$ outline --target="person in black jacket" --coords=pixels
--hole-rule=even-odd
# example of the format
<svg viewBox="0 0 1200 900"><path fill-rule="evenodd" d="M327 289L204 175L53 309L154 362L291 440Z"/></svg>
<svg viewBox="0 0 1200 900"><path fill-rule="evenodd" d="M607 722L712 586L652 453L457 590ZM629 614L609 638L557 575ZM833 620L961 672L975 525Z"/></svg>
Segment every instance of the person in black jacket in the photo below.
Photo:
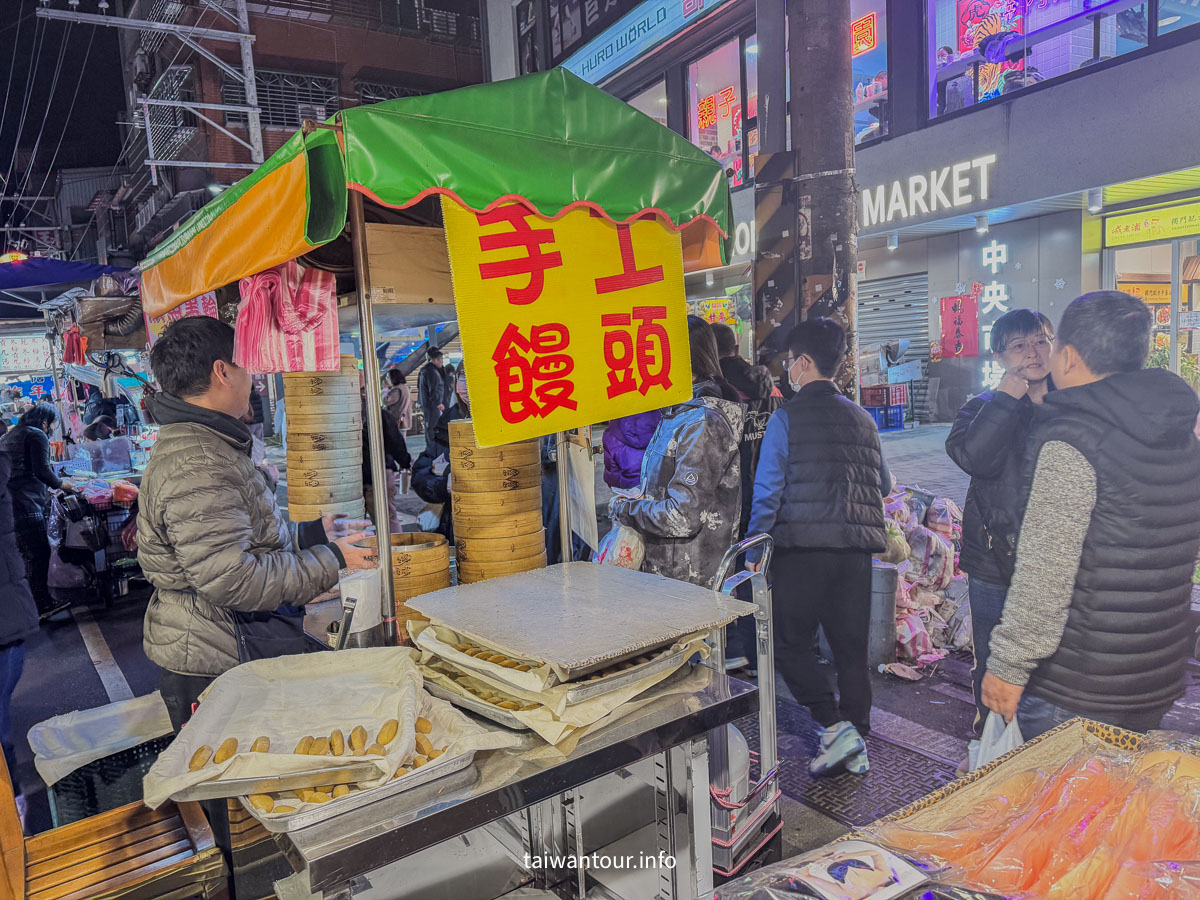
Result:
<svg viewBox="0 0 1200 900"><path fill-rule="evenodd" d="M460 364L457 372L455 404L442 412L433 430L431 439L413 465L412 486L415 493L428 503L442 504L442 510L436 532L442 534L452 543L454 539L451 502L450 467L449 458L450 450L449 425L452 421L471 417L464 364Z"/></svg>
<svg viewBox="0 0 1200 900"><path fill-rule="evenodd" d="M38 611L26 578L15 535L13 504L9 486L11 462L7 455L0 454L0 560L4 564L0 574L0 744L14 789L20 798L20 789L16 771L16 761L11 728L11 699L22 673L25 653L24 640L38 631Z"/></svg>
<svg viewBox="0 0 1200 900"><path fill-rule="evenodd" d="M412 460L404 437L395 418L386 407L381 407L381 414L385 463L388 473L389 514L394 532L399 530L399 523L396 517L396 503L397 472L411 468ZM374 513L373 475L370 457L366 399L364 394L362 401L363 462L362 466L364 490L369 513Z"/></svg>
<svg viewBox="0 0 1200 900"><path fill-rule="evenodd" d="M982 703L981 687L988 660L990 635L998 623L1012 575L1021 516L1021 495L1024 455L1036 408L1053 388L1049 366L1053 329L1045 315L1029 309L1013 309L995 321L991 335L993 357L1006 371L997 391L985 393L968 401L960 410L945 444L949 457L971 478L964 511L964 532L959 567L969 575L969 595L974 653L973 692L977 713L974 728L979 735L988 710Z"/></svg>
<svg viewBox="0 0 1200 900"><path fill-rule="evenodd" d="M17 543L25 563L25 573L39 610L43 616L54 612L58 606L49 594L47 582L51 550L47 532L49 490L72 490L75 486L70 480L57 478L51 465L48 435L58 418L52 406L40 403L24 413L16 426L0 439L0 452L7 456L11 467L7 485L11 494Z"/></svg>
<svg viewBox="0 0 1200 900"><path fill-rule="evenodd" d="M428 353L428 362L422 369L418 379L418 395L417 400L424 417L424 433L427 445L433 441L433 433L440 415L448 407L448 394L446 382L442 369L444 362L442 351L433 347Z"/></svg>

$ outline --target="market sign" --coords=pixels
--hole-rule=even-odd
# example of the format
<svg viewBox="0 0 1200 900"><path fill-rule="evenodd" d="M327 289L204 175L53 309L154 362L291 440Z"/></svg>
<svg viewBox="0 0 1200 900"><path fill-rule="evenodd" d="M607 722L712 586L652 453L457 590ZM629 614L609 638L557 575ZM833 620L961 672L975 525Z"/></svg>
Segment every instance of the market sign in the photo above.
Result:
<svg viewBox="0 0 1200 900"><path fill-rule="evenodd" d="M1193 236L1200 234L1200 200L1175 206L1135 213L1106 217L1104 221L1105 235L1105 246L1110 247Z"/></svg>
<svg viewBox="0 0 1200 900"><path fill-rule="evenodd" d="M646 52L723 5L729 0L651 0L640 4L563 62L561 66L591 84L597 84L631 63Z"/></svg>
<svg viewBox="0 0 1200 900"><path fill-rule="evenodd" d="M49 345L44 335L35 335L31 336L20 336L0 337L0 372L11 373L25 373L49 371L51 367Z"/></svg>
<svg viewBox="0 0 1200 900"><path fill-rule="evenodd" d="M991 170L998 160L994 153L928 171L928 175L921 173L861 190L860 194L861 224L863 228L894 223L898 220L928 216L937 212L955 210L989 199Z"/></svg>
<svg viewBox="0 0 1200 900"><path fill-rule="evenodd" d="M663 407L690 399L692 388L680 235L654 217L619 226L589 209L574 209L555 221L539 217L522 204L510 203L478 214L444 198L442 207L476 439L484 447L527 439Z"/></svg>

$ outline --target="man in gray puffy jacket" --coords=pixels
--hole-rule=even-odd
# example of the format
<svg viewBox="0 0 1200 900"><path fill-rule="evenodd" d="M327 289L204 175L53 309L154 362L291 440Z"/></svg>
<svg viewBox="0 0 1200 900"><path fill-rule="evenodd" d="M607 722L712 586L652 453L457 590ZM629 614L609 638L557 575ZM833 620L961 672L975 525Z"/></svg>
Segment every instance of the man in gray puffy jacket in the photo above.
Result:
<svg viewBox="0 0 1200 900"><path fill-rule="evenodd" d="M214 318L188 317L170 325L151 351L151 367L162 391L151 399L150 409L161 428L141 485L138 521L139 565L155 589L144 619L144 649L149 659L161 668L161 691L176 731L190 716L198 696L216 676L238 665L246 650L246 633L251 623L269 648L273 626L280 625L288 635L299 631L273 615L303 605L337 585L340 568L361 569L376 565L376 551L354 546L364 535L346 533L346 522L331 516L311 523L290 524L276 504L273 490L251 459L251 435L241 420L250 402L251 374L233 363L234 329ZM280 655L263 649L256 655Z"/></svg>

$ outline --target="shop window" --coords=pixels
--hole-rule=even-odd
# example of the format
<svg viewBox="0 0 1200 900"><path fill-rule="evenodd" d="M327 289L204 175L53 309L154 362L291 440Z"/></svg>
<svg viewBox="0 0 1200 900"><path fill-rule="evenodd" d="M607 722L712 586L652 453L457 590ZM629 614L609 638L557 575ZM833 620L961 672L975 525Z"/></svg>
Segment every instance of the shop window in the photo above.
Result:
<svg viewBox="0 0 1200 900"><path fill-rule="evenodd" d="M757 72L758 50L757 34L746 39L744 50L746 83L746 121L745 125L749 172L750 177L754 178L754 157L760 150L759 131L757 116Z"/></svg>
<svg viewBox="0 0 1200 900"><path fill-rule="evenodd" d="M579 43L583 35L583 0L549 0L549 15L551 38L551 53L555 63L571 53Z"/></svg>
<svg viewBox="0 0 1200 900"><path fill-rule="evenodd" d="M854 98L854 126L856 144L884 137L888 132L889 101L888 97L887 0L850 0L852 21L850 39L852 46L852 87Z"/></svg>
<svg viewBox="0 0 1200 900"><path fill-rule="evenodd" d="M653 119L663 126L667 126L667 109L668 103L665 80L662 80L631 98L628 102L631 106Z"/></svg>
<svg viewBox="0 0 1200 900"><path fill-rule="evenodd" d="M743 103L740 52L740 39L733 39L690 65L688 69L688 93L689 139L720 162L729 177L730 186L744 185L746 178L743 144L743 133L745 110Z"/></svg>
<svg viewBox="0 0 1200 900"><path fill-rule="evenodd" d="M933 43L929 49L930 77L930 114L935 117L1008 95L1043 81L1060 77L1147 46L1149 38L1149 2L1131 7L1114 2L1111 12L1093 0L927 0Z"/></svg>
<svg viewBox="0 0 1200 900"><path fill-rule="evenodd" d="M1159 0L1158 10L1157 33L1164 34L1194 25L1200 24L1200 5L1194 0Z"/></svg>
<svg viewBox="0 0 1200 900"><path fill-rule="evenodd" d="M538 51L537 28L537 14L538 4L533 0L518 0L514 5L514 13L516 32L517 61L520 75L538 72L541 68Z"/></svg>

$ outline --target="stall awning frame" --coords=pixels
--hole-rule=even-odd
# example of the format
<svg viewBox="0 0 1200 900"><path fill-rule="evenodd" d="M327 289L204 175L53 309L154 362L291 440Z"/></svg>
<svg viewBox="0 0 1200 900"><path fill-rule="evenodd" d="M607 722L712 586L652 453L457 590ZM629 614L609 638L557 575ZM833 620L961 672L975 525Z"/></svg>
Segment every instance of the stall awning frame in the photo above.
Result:
<svg viewBox="0 0 1200 900"><path fill-rule="evenodd" d="M692 267L715 266L729 260L732 211L727 180L719 164L696 146L623 102L561 69L510 80L347 109L329 121L341 127L296 134L256 171L204 207L142 263L142 301L148 315L160 315L198 295L299 256L337 237L345 227L348 192L353 190L381 205L405 209L434 194L444 194L477 213L514 200L553 220L584 206L619 224L653 214L684 235L685 256Z"/></svg>

